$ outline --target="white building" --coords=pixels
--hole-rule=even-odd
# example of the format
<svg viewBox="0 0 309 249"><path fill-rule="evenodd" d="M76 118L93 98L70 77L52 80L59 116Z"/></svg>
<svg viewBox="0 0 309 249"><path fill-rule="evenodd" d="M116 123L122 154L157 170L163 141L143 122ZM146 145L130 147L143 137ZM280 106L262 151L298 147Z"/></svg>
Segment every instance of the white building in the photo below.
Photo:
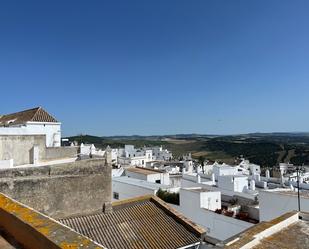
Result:
<svg viewBox="0 0 309 249"><path fill-rule="evenodd" d="M133 145L125 145L125 149L118 149L118 155L117 162L119 165L126 166L140 166L145 167L147 162L149 162L153 160L152 155L152 150L144 149L135 149Z"/></svg>
<svg viewBox="0 0 309 249"><path fill-rule="evenodd" d="M168 173L164 171L147 168L139 167L135 167L133 168L127 168L125 171L125 175L132 178L143 180L149 182L166 185L170 185L169 177L169 173Z"/></svg>
<svg viewBox="0 0 309 249"><path fill-rule="evenodd" d="M127 176L122 176L118 177L113 177L112 180L112 195L113 201L131 198L146 195L156 195L156 192L160 189L164 190L168 190L170 187L166 185L151 182L144 180L142 180Z"/></svg>
<svg viewBox="0 0 309 249"><path fill-rule="evenodd" d="M0 115L0 135L46 135L46 147L57 147L61 146L61 123L59 122L42 108L40 107L39 107L11 114Z"/></svg>
<svg viewBox="0 0 309 249"><path fill-rule="evenodd" d="M230 166L225 164L219 165L217 164L213 166L213 172L215 176L215 180L218 180L218 177L221 176L229 176L236 175L237 173L237 168L235 167Z"/></svg>
<svg viewBox="0 0 309 249"><path fill-rule="evenodd" d="M259 196L260 220L261 221L268 221L286 213L291 211L298 210L298 195L297 191L286 189L282 189L278 188L270 190L260 191ZM309 191L305 190L301 190L300 195L300 208L302 212L309 212Z"/></svg>
<svg viewBox="0 0 309 249"><path fill-rule="evenodd" d="M210 191L200 187L195 188L180 188L180 205L170 205L172 206L191 220L205 228L207 232L207 236L209 236L218 240L225 240L245 230L254 225L253 223L248 222L214 212L221 209L221 193L218 191Z"/></svg>
<svg viewBox="0 0 309 249"><path fill-rule="evenodd" d="M156 147L151 147L147 149L153 150L152 151L152 156L153 160L162 161L167 161L171 159L172 159L172 153L166 149L163 149L162 146L154 146Z"/></svg>
<svg viewBox="0 0 309 249"><path fill-rule="evenodd" d="M261 172L260 165L254 164L249 162L251 161L243 159L242 160L238 166L239 169L242 169L250 171L247 173L251 173L252 175L257 174L261 174Z"/></svg>
<svg viewBox="0 0 309 249"><path fill-rule="evenodd" d="M218 188L234 192L246 192L247 189L248 191L248 177L246 176L228 175L224 175L222 176L218 176L218 184L217 182Z"/></svg>

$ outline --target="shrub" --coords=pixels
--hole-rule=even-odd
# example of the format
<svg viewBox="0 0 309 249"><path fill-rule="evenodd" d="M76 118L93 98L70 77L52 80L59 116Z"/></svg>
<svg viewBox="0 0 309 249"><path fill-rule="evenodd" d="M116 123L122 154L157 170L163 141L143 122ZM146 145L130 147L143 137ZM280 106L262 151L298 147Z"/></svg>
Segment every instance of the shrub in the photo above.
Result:
<svg viewBox="0 0 309 249"><path fill-rule="evenodd" d="M159 198L168 203L175 204L175 205L179 205L179 193L171 193L167 191L163 190L160 188L157 192L156 194Z"/></svg>

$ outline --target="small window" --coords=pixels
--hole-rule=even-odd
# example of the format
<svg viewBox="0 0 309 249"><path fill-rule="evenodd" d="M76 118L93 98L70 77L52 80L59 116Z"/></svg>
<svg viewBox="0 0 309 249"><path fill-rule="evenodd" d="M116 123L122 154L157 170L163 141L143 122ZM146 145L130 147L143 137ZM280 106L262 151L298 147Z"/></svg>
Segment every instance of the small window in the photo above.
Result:
<svg viewBox="0 0 309 249"><path fill-rule="evenodd" d="M113 192L113 198L118 200L119 198L119 193L115 192Z"/></svg>
<svg viewBox="0 0 309 249"><path fill-rule="evenodd" d="M155 183L161 184L161 180L156 180Z"/></svg>

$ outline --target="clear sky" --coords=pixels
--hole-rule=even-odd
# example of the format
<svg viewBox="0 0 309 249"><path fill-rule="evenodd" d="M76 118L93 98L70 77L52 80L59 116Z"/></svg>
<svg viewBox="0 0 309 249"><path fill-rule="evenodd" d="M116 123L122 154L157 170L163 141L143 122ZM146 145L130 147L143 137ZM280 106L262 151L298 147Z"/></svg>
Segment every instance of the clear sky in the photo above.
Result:
<svg viewBox="0 0 309 249"><path fill-rule="evenodd" d="M68 136L80 133L97 135L164 134L189 133L222 134L281 131L309 131L309 0L200 0L192 0L88 1L18 1L0 1L0 113L4 114L41 105L63 123L63 133Z"/></svg>

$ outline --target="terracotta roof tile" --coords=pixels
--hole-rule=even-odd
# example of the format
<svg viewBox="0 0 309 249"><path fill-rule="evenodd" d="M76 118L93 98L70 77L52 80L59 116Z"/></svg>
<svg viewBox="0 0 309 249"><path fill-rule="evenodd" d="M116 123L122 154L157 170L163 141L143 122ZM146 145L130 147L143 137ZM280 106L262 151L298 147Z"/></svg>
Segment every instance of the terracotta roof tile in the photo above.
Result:
<svg viewBox="0 0 309 249"><path fill-rule="evenodd" d="M72 228L78 232L105 246L110 249L120 249L124 248L133 249L139 249L143 248L152 249L167 249L178 248L189 245L199 243L202 236L204 236L205 231L199 227L191 224L180 216L178 218L169 213L173 211L164 208L161 203L156 201L155 197L149 198L134 199L134 201L121 201L114 205L113 203L113 212L108 214L101 213L61 219L60 222Z"/></svg>
<svg viewBox="0 0 309 249"><path fill-rule="evenodd" d="M58 122L57 120L42 108L40 107L39 107L19 112L0 116L0 126L8 126L12 125L23 124L27 122L42 122L46 123L51 122Z"/></svg>
<svg viewBox="0 0 309 249"><path fill-rule="evenodd" d="M131 173L136 173L146 175L156 174L161 173L165 173L165 171L148 168L142 167L135 167L133 168L126 168L126 171L133 172Z"/></svg>

